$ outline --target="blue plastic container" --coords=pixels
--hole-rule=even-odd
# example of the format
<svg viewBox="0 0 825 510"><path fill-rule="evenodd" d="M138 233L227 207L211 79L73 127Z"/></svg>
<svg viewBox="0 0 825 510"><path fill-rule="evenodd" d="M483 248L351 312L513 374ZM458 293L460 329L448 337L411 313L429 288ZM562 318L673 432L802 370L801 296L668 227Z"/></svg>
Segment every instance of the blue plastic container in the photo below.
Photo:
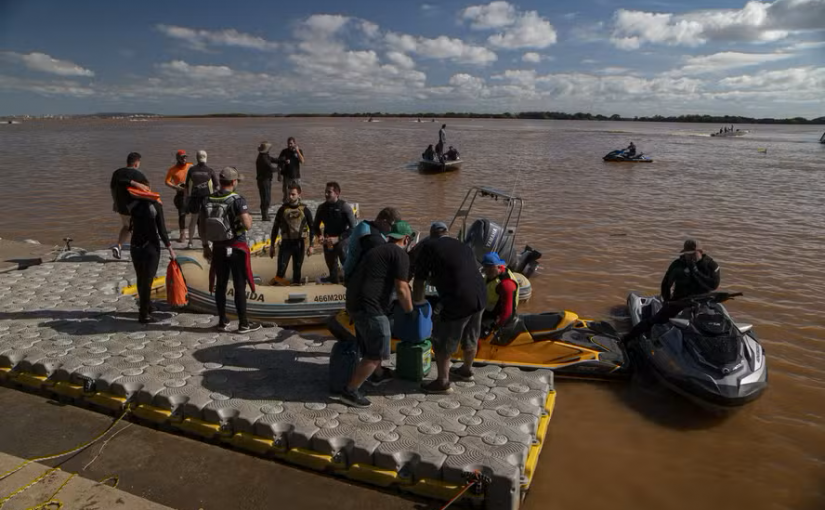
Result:
<svg viewBox="0 0 825 510"><path fill-rule="evenodd" d="M430 338L432 330L432 308L429 302L414 306L413 312L405 313L400 307L396 307L393 317L393 337L405 342L414 343L419 343Z"/></svg>

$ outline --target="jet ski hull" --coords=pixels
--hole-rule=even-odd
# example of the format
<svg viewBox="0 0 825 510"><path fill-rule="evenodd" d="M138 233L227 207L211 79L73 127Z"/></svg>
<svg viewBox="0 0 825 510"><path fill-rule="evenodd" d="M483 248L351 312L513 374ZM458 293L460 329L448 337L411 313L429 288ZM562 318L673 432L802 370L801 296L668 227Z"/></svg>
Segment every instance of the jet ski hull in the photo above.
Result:
<svg viewBox="0 0 825 510"><path fill-rule="evenodd" d="M673 391L699 404L716 408L735 408L746 404L758 398L767 387L767 365L763 348L751 331L742 334L741 346L737 358L720 369L697 353L687 331L670 322L654 325L648 333L639 337L630 348L644 366L651 371L656 378ZM651 317L662 305L659 297L644 297L632 292L628 298L628 306L633 326L643 319ZM721 304L716 304L717 309L728 319L733 320ZM687 312L683 311L676 318L683 318ZM705 345L714 345L712 337Z"/></svg>

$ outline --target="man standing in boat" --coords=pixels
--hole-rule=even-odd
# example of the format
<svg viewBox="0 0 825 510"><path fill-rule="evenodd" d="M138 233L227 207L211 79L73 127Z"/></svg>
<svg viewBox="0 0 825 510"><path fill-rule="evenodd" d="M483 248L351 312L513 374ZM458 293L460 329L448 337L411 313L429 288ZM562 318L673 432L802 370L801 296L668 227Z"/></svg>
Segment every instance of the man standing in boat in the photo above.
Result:
<svg viewBox="0 0 825 510"><path fill-rule="evenodd" d="M294 137L288 137L288 147L283 149L279 155L278 161L281 166L281 170L278 179L282 181L283 203L287 202L288 189L293 184L301 185L301 166L305 161L304 155L302 151L298 146Z"/></svg>
<svg viewBox="0 0 825 510"><path fill-rule="evenodd" d="M339 184L335 181L326 183L325 194L325 202L319 205L315 215L314 230L320 237L320 225L324 225L322 242L325 261L329 271L329 283L339 283L339 261L343 265L346 259L347 238L356 226L356 220L352 208L347 202L340 198L341 189Z"/></svg>
<svg viewBox="0 0 825 510"><path fill-rule="evenodd" d="M271 202L271 188L272 178L279 170L277 162L278 160L272 157L269 152L273 144L266 142L262 142L258 148L258 154L256 162L256 179L259 192L262 221L270 221L269 210Z"/></svg>
<svg viewBox="0 0 825 510"><path fill-rule="evenodd" d="M446 124L443 124L440 129L438 135L438 142L435 149L437 155L440 161L443 161L443 154L444 148L446 144Z"/></svg>

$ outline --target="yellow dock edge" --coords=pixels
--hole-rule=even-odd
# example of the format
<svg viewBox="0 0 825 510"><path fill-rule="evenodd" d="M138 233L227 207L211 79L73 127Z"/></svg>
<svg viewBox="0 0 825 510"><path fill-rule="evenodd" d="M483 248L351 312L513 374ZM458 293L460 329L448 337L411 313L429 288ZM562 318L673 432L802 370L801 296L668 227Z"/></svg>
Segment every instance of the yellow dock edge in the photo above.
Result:
<svg viewBox="0 0 825 510"><path fill-rule="evenodd" d="M393 488L416 495L437 500L450 500L461 490L462 486L440 480L430 479L411 480L401 477L398 472L362 463L356 463L348 467L337 463L334 456L303 448L283 449L275 445L275 440L243 432L224 435L221 425L193 418L180 419L172 411L141 403L129 411L136 418L158 424L169 424L191 436L209 440L219 437L235 448L259 455L284 461L319 472L331 472L355 481L383 488ZM0 367L0 383L7 382L41 390L45 394L57 394L69 397L79 405L87 403L110 410L123 411L129 400L125 397L105 392L85 393L82 386L66 382L50 382L48 377L29 373L17 373L6 367ZM551 389L544 405L546 413L541 416L537 429L535 444L530 447L526 461L521 488L525 492L530 486L546 436L555 405L556 393ZM467 493L464 498L480 501L484 498Z"/></svg>

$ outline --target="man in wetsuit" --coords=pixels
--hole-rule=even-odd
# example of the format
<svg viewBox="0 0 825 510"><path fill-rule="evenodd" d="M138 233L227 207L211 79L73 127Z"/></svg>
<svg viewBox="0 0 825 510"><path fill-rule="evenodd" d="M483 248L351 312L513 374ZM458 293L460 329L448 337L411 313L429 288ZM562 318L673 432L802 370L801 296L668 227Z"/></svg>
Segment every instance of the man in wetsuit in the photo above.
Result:
<svg viewBox="0 0 825 510"><path fill-rule="evenodd" d="M272 157L269 152L272 146L269 142L262 142L258 148L258 154L256 162L256 179L259 192L262 221L270 221L269 210L271 200L271 188L272 178L279 170L277 159Z"/></svg>
<svg viewBox="0 0 825 510"><path fill-rule="evenodd" d="M201 210L205 202L209 196L219 189L219 180L218 173L206 165L208 154L203 150L199 150L196 155L197 163L188 170L185 182L185 192L188 211L190 215L188 238L188 244L187 248L191 249L193 245L192 243ZM205 243L201 237L202 243L205 247Z"/></svg>
<svg viewBox="0 0 825 510"><path fill-rule="evenodd" d="M128 206L132 200L127 188L131 186L147 192L150 188L143 183L148 181L143 173L139 171L141 156L138 152L132 152L127 157L127 166L114 171L110 183L110 189L113 200L113 210L118 213L121 221L121 227L118 237L117 245L112 248L113 257L119 260L122 256L122 245L127 239L129 235L131 220Z"/></svg>
<svg viewBox="0 0 825 510"><path fill-rule="evenodd" d="M684 307L684 299L694 296L709 293L719 288L721 275L719 266L709 255L705 254L701 246L696 240L689 239L684 242L680 257L671 263L661 283L661 295L664 302L662 308L651 318L642 320L636 325L623 337L623 341L630 341L647 332L655 324L665 323L671 318L676 316Z"/></svg>
<svg viewBox="0 0 825 510"><path fill-rule="evenodd" d="M294 137L288 137L288 146L280 152L278 159L281 168L279 178L282 182L283 197L282 202L286 203L288 200L287 196L289 187L293 184L301 185L301 166L305 161L303 152L298 146Z"/></svg>
<svg viewBox="0 0 825 510"><path fill-rule="evenodd" d="M156 322L156 318L152 317L151 294L152 283L156 275L160 258L160 242L162 241L169 253L171 259L175 260L175 253L171 245L166 228L163 211L159 195L149 196L149 193L143 193L134 196L128 207L130 211L132 235L130 245L130 252L136 275L139 304L139 322L144 324ZM148 180L141 183L148 187Z"/></svg>
<svg viewBox="0 0 825 510"><path fill-rule="evenodd" d="M351 206L340 197L341 189L339 184L335 181L326 183L325 194L325 202L319 205L315 215L314 230L320 237L320 225L324 225L322 242L325 261L329 271L328 283L339 283L339 261L343 265L346 259L347 237L355 227L357 223Z"/></svg>
<svg viewBox="0 0 825 510"><path fill-rule="evenodd" d="M176 154L176 163L168 169L165 180L166 186L173 189L176 193L173 202L178 212L179 237L178 242L185 242L188 237L186 220L187 210L185 199L184 185L188 171L192 164L187 162L187 153L183 150L178 150Z"/></svg>
<svg viewBox="0 0 825 510"><path fill-rule="evenodd" d="M281 239L278 251L277 270L277 278L284 278L291 258L292 264L292 285L299 285L301 281L301 272L305 254L310 257L313 253L314 225L312 213L307 206L301 203L301 185L293 183L288 190L288 201L279 208L274 219L271 235L270 258L274 258L275 242L280 233Z"/></svg>

